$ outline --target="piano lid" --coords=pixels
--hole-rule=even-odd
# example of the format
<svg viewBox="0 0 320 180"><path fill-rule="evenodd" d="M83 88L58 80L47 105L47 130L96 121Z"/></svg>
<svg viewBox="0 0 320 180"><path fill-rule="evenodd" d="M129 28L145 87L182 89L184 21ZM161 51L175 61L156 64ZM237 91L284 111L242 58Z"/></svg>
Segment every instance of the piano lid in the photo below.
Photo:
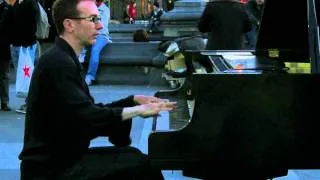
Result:
<svg viewBox="0 0 320 180"><path fill-rule="evenodd" d="M314 0L314 5L315 7L317 20L320 21L320 1L318 0Z"/></svg>
<svg viewBox="0 0 320 180"><path fill-rule="evenodd" d="M256 55L260 55L265 56L272 58L276 60L287 62L309 62L308 28L307 4L307 0L291 1L293 0L266 0L265 3L257 39L256 51Z"/></svg>

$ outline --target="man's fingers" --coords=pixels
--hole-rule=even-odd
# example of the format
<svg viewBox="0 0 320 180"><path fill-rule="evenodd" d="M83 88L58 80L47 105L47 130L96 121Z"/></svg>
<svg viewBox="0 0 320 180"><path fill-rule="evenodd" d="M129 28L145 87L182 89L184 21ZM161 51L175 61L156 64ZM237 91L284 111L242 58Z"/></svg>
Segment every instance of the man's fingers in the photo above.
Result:
<svg viewBox="0 0 320 180"><path fill-rule="evenodd" d="M151 103L157 103L164 102L163 99L158 98L156 97L152 97L150 100Z"/></svg>
<svg viewBox="0 0 320 180"><path fill-rule="evenodd" d="M168 99L162 99L162 101L166 103L170 102L170 100Z"/></svg>
<svg viewBox="0 0 320 180"><path fill-rule="evenodd" d="M166 103L162 103L161 106L162 110L171 110L176 108L176 102L164 102Z"/></svg>

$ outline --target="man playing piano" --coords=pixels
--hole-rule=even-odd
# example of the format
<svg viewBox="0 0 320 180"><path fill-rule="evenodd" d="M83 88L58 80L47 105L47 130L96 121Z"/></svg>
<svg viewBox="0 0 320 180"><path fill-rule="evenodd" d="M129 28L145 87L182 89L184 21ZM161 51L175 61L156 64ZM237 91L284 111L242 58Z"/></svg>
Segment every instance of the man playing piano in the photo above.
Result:
<svg viewBox="0 0 320 180"><path fill-rule="evenodd" d="M78 60L78 56L84 46L94 44L99 31L102 27L99 17L99 13L94 0L56 0L53 6L53 18L59 35L54 46L40 57L31 82L28 98L28 106L26 115L24 145L19 158L21 162L21 180L42 179L67 180L78 179L163 179L161 171L152 169L145 155L135 148L129 146L130 142L131 118L138 116L146 117L156 115L161 111L173 110L176 104L151 96L135 95L107 104L95 103L81 74L81 66ZM90 140L100 136L108 136L111 143L115 145L114 147L89 148Z"/></svg>

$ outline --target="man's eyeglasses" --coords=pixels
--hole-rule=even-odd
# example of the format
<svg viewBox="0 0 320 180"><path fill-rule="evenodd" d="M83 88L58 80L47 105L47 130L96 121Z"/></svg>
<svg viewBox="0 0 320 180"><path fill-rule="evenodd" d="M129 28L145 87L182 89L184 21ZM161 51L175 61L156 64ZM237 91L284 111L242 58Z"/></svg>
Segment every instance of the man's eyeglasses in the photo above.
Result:
<svg viewBox="0 0 320 180"><path fill-rule="evenodd" d="M101 21L101 18L96 16L91 16L89 17L77 17L67 18L69 19L82 20L86 20L94 23L97 24Z"/></svg>

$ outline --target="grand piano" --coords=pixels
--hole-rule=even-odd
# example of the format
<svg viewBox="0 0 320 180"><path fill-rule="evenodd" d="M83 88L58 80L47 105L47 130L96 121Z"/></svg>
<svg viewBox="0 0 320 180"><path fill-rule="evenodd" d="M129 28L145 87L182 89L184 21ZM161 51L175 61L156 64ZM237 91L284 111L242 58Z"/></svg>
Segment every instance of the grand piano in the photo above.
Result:
<svg viewBox="0 0 320 180"><path fill-rule="evenodd" d="M317 104L320 102L319 47L319 29L316 16L316 0L288 1L266 0L256 49L252 51L186 51L187 76L182 86L174 90L157 92L155 96L179 102L177 110L170 113L170 126L168 130L157 130L158 119L154 118L153 132L149 135L148 144L148 155L152 166L165 170L182 170L184 175L204 179L233 179L237 178L262 179L272 178L286 175L289 169L320 169L320 149L317 144L320 140L320 124ZM312 73L306 74L289 74L284 62L309 62L312 66ZM194 62L202 56L207 56L214 72L208 73L195 73ZM296 35L293 38L288 31Z"/></svg>

